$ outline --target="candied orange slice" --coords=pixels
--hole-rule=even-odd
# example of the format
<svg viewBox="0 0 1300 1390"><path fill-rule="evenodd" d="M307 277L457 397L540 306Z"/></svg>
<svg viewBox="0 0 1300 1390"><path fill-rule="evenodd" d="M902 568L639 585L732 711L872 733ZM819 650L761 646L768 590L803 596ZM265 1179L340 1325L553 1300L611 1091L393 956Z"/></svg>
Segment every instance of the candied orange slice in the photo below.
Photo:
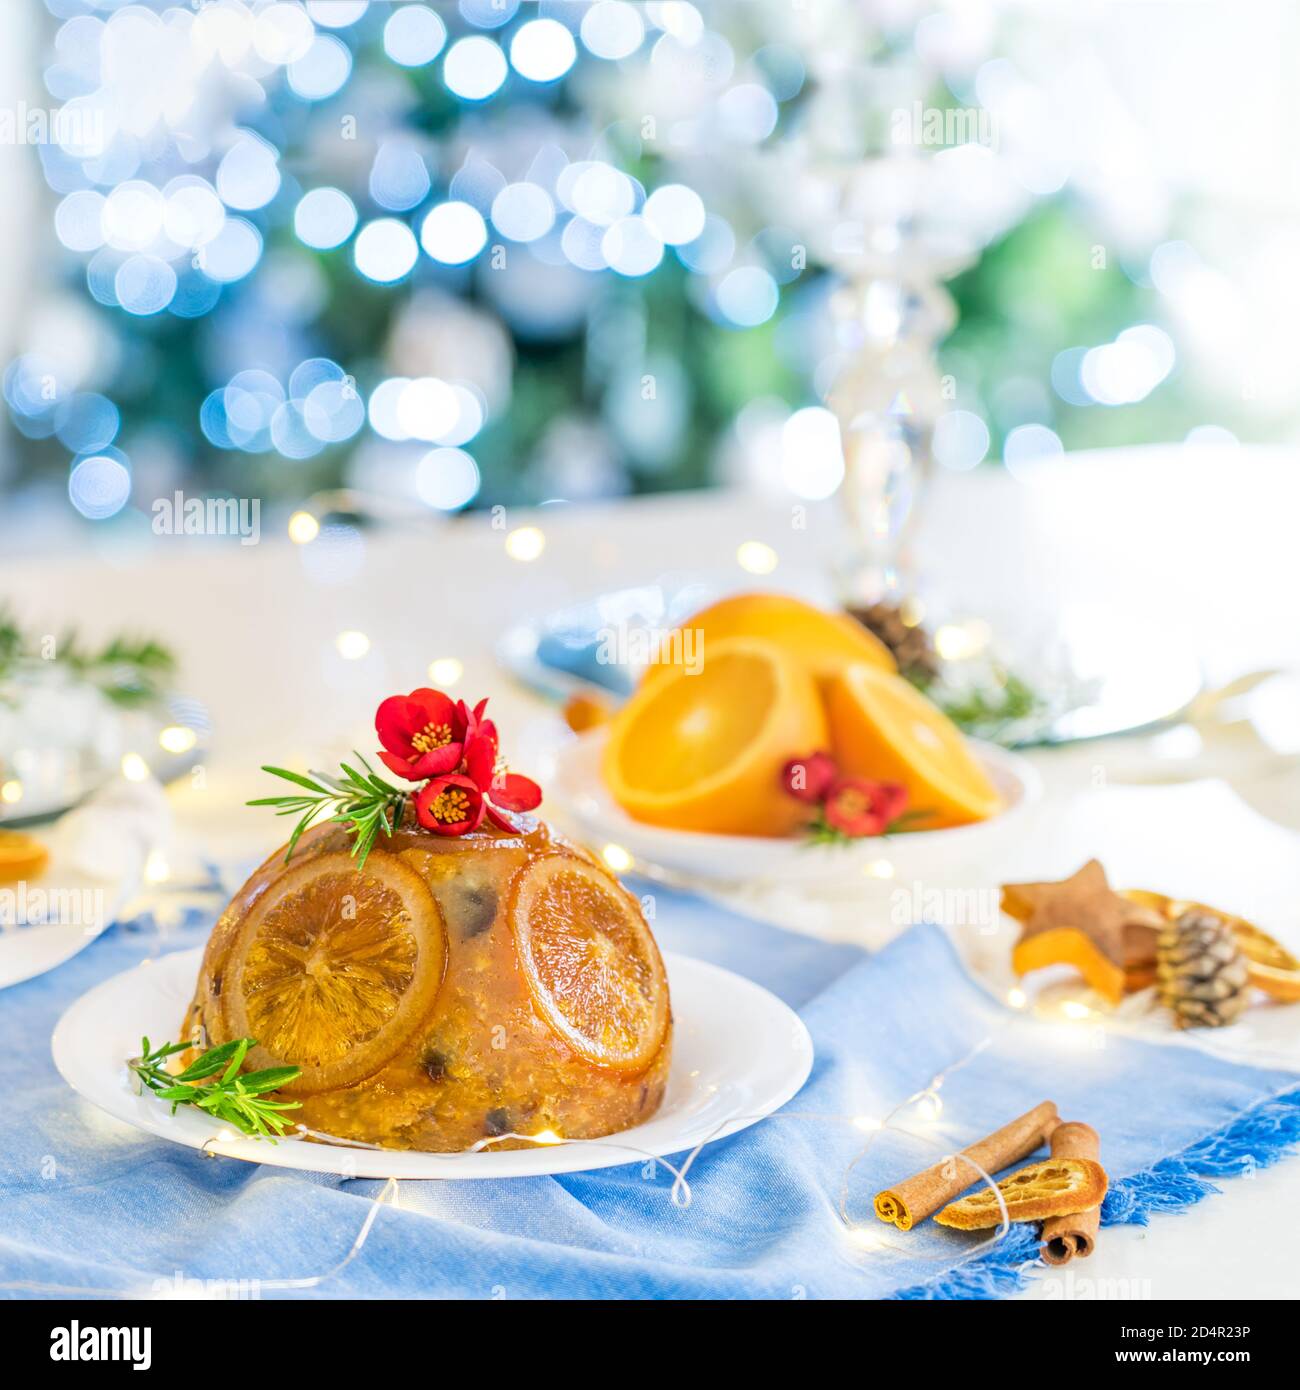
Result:
<svg viewBox="0 0 1300 1390"><path fill-rule="evenodd" d="M50 857L46 848L34 838L26 834L12 831L0 831L0 882L15 882L37 876L45 869Z"/></svg>
<svg viewBox="0 0 1300 1390"><path fill-rule="evenodd" d="M943 712L902 677L866 664L856 664L830 680L826 686L827 714L832 751L844 772L905 785L910 795L909 808L931 813L918 827L925 830L955 826L986 819L1002 809L1001 798L960 731Z"/></svg>
<svg viewBox="0 0 1300 1390"><path fill-rule="evenodd" d="M787 761L823 747L827 728L815 683L802 667L770 642L736 637L709 646L700 672L677 671L642 687L612 720L603 761L603 777L616 802L636 820L671 828L725 834L779 836L794 830L807 816L807 806L783 792L781 771Z"/></svg>
<svg viewBox="0 0 1300 1390"><path fill-rule="evenodd" d="M254 1037L260 1044L248 1054L254 1068L293 1064L303 1073L287 1090L306 1093L348 1086L374 1073L394 1056L431 1008L442 980L445 957L445 931L438 905L420 877L393 855L372 850L361 871L347 853L324 854L283 872L250 910L232 950L222 990L225 1025L230 1037Z"/></svg>
<svg viewBox="0 0 1300 1390"><path fill-rule="evenodd" d="M512 895L510 915L519 961L537 1010L548 1026L579 1055L596 1065L633 1073L647 1068L660 1050L669 1019L668 989L663 965L653 938L633 899L601 870L583 860L564 855L546 855L520 871Z"/></svg>

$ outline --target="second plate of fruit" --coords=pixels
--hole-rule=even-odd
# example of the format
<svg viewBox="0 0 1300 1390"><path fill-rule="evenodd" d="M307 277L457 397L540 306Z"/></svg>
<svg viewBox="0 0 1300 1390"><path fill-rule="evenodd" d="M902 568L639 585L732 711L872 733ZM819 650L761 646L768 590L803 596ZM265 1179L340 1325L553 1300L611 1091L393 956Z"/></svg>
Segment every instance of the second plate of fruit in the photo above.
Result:
<svg viewBox="0 0 1300 1390"><path fill-rule="evenodd" d="M555 751L553 788L587 835L604 843L611 858L714 881L822 881L878 871L882 876L947 871L985 858L1039 793L1037 779L1022 758L966 738L937 707L899 674L889 650L853 619L784 595L746 594L723 599L663 634L631 699Z"/></svg>

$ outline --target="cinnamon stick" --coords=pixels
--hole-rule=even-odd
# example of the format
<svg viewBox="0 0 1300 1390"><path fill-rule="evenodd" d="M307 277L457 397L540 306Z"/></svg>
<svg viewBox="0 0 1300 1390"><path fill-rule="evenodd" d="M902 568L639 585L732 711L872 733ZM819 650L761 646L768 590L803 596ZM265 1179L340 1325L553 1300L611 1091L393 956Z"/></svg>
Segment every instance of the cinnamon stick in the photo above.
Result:
<svg viewBox="0 0 1300 1390"><path fill-rule="evenodd" d="M1075 1257L1084 1258L1092 1253L1099 1235L1100 1206L1085 1212L1050 1218L1042 1224L1040 1257L1049 1265L1063 1265ZM1051 1134L1051 1157L1064 1159L1073 1158L1099 1160L1100 1145L1098 1133L1086 1124L1079 1122L1061 1122Z"/></svg>
<svg viewBox="0 0 1300 1390"><path fill-rule="evenodd" d="M949 1155L931 1167L895 1186L878 1193L874 1200L874 1210L879 1219L905 1231L932 1214L980 1179L977 1170L957 1155ZM1044 1101L1001 1129L961 1151L990 1176L1027 1157L1043 1144L1060 1121L1055 1102Z"/></svg>

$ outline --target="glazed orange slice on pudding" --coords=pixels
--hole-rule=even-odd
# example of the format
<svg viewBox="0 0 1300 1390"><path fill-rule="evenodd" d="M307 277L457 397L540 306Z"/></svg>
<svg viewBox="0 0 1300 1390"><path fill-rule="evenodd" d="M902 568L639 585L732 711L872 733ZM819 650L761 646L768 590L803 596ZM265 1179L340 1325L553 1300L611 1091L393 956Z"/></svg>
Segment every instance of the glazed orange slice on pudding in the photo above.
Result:
<svg viewBox="0 0 1300 1390"><path fill-rule="evenodd" d="M658 826L723 834L777 836L792 832L806 817L807 807L784 793L780 778L785 762L825 746L825 720L815 682L802 666L770 642L736 637L708 646L699 674L680 669L642 687L612 720L603 761L603 777L616 802L635 819Z"/></svg>
<svg viewBox="0 0 1300 1390"><path fill-rule="evenodd" d="M565 855L547 855L521 871L512 894L510 918L520 964L538 1013L550 1028L580 1056L599 1066L632 1073L646 1069L658 1055L669 1020L668 990L662 961L650 932L634 900L602 871L588 862Z"/></svg>
<svg viewBox="0 0 1300 1390"><path fill-rule="evenodd" d="M826 708L832 751L841 768L849 773L903 784L909 792L908 808L933 813L917 825L921 829L944 828L986 819L1002 809L1001 798L958 728L929 700L902 677L859 663L827 683Z"/></svg>
<svg viewBox="0 0 1300 1390"><path fill-rule="evenodd" d="M29 835L12 831L0 831L0 883L15 882L37 876L44 871L49 859L48 851L41 843Z"/></svg>
<svg viewBox="0 0 1300 1390"><path fill-rule="evenodd" d="M371 851L361 872L348 853L322 854L282 873L250 910L234 945L222 985L223 1015L228 1036L258 1039L249 1059L254 1068L287 1065L302 1067L302 1075L284 1090L307 1093L348 1086L376 1072L395 1055L430 1010L443 976L446 934L437 903L421 878L394 855Z"/></svg>

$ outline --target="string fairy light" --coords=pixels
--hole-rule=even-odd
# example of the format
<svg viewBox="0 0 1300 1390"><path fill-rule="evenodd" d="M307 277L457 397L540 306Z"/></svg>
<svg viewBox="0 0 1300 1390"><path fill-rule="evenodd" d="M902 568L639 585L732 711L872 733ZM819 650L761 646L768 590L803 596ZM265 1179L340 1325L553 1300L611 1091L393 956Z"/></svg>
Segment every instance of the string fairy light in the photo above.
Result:
<svg viewBox="0 0 1300 1390"><path fill-rule="evenodd" d="M593 1146L625 1152L662 1167L674 1177L668 1198L679 1211L691 1207L694 1197L687 1175L703 1149L733 1126L779 1120L847 1124L870 1135L845 1168L836 1212L846 1244L865 1257L892 1253L925 1261L946 1261L952 1258L951 1248L933 1252L898 1245L887 1238L886 1229L873 1215L869 1221L855 1221L848 1209L848 1191L853 1171L867 1157L883 1132L899 1133L933 1146L934 1136L920 1134L898 1122L898 1117L912 1106L939 1101L939 1091L948 1079L987 1049L994 1040L987 1036L963 1057L947 1066L877 1121L870 1116L784 1110L769 1114L732 1114L719 1121L690 1151L678 1167L661 1155L614 1138L571 1139L546 1128L531 1134L512 1132L482 1138L464 1152L480 1153L511 1140L542 1147ZM383 1206L401 1209L399 1179L390 1175L371 1201L359 1229L342 1258L322 1272L298 1277L243 1280L238 1283L256 1285L259 1292L287 1292L315 1288L334 1278L362 1253ZM990 1174L966 1153L943 1153L946 1161L963 1160L994 1194L1001 1220L991 1236L968 1248L955 1263L963 1264L1004 1239L1012 1226L1004 1197ZM0 1290L70 1296L141 1297L139 1284L128 1289L65 1286L25 1281L0 1282ZM335 1136L300 1123L294 1127L299 1138L285 1138L281 1143L292 1144L315 1140L342 1147L387 1152L382 1145ZM198 1150L207 1158L244 1156L220 1153L215 1146L240 1139L226 1129L206 1139ZM153 1277L134 1270L132 1276L151 1281L153 1292L166 1287L172 1276ZM455 1163L463 1154L426 1154L422 1157ZM215 1280L206 1282L226 1289L233 1281ZM1027 1262L1027 1268L1043 1264L1040 1260Z"/></svg>
<svg viewBox="0 0 1300 1390"><path fill-rule="evenodd" d="M852 1126L867 1138L845 1167L835 1212L846 1245L865 1257L893 1254L929 1262L952 1261L952 1249L929 1251L888 1240L887 1229L873 1214L868 1220L856 1220L849 1210L851 1176L885 1133L901 1134L940 1150L933 1134L923 1134L900 1122L901 1114L924 1105L935 1120L943 1107L940 1092L949 1079L993 1045L993 1037L984 1037L964 1056L949 1064L880 1119L858 1113L851 1115L814 1111L779 1111L772 1113L734 1113L719 1120L676 1166L665 1157L618 1138L568 1138L549 1128L522 1135L516 1131L482 1138L465 1151L475 1155L512 1140L550 1149L578 1145L617 1150L660 1166L674 1177L668 1200L683 1212L695 1201L690 1182L691 1167L707 1145L747 1126L779 1120ZM384 1205L400 1210L400 1181L389 1175L373 1198L351 1244L336 1263L313 1275L250 1280L261 1291L313 1290L337 1276L361 1254ZM967 1248L953 1264L965 1264L1005 1238L1011 1229L1011 1216L995 1180L968 1154L944 1151L940 1159L965 1162L979 1180L993 1192L1001 1222L990 1236ZM76 1297L141 1298L139 1283L126 1289L20 1282L0 1282L0 1290ZM295 1137L282 1138L281 1144L305 1144L315 1140L345 1148L387 1153L383 1145L339 1136L298 1123ZM246 1158L246 1154L222 1154L218 1145L241 1143L242 1137L223 1127L198 1146L204 1158ZM155 1293L172 1282L172 1276L154 1276L132 1269L131 1276L151 1283ZM427 1158L443 1159L450 1170L463 1154L423 1155ZM228 1291L232 1280L207 1280L206 1284ZM143 966L153 962L154 956L146 956Z"/></svg>

